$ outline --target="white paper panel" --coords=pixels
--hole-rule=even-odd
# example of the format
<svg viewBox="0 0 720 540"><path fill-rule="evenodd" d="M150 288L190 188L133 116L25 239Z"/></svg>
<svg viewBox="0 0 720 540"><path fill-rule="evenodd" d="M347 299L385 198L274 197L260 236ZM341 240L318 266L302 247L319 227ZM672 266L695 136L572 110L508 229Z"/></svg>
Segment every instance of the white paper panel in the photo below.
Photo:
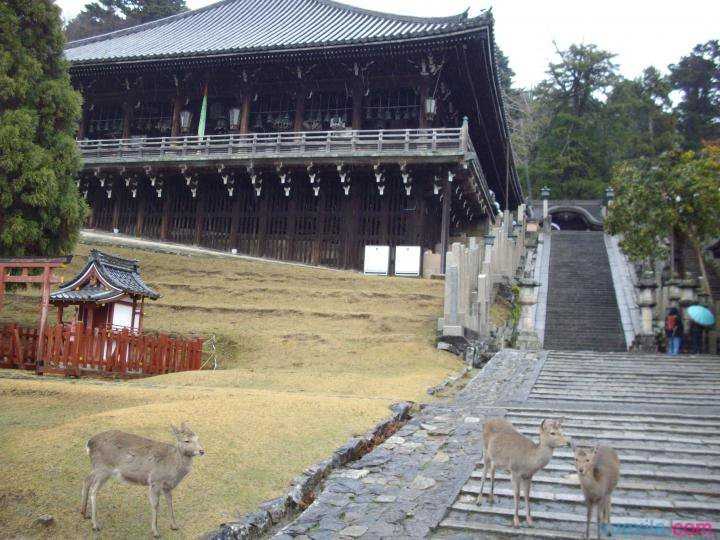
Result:
<svg viewBox="0 0 720 540"><path fill-rule="evenodd" d="M395 253L395 275L402 276L419 276L421 271L421 246L397 246Z"/></svg>
<svg viewBox="0 0 720 540"><path fill-rule="evenodd" d="M132 307L128 305L119 303L115 303L113 307L113 320L112 324L116 327L123 327L130 328L132 320Z"/></svg>
<svg viewBox="0 0 720 540"><path fill-rule="evenodd" d="M389 267L389 262L390 246L379 246L365 245L364 268L364 274L383 275L388 275Z"/></svg>

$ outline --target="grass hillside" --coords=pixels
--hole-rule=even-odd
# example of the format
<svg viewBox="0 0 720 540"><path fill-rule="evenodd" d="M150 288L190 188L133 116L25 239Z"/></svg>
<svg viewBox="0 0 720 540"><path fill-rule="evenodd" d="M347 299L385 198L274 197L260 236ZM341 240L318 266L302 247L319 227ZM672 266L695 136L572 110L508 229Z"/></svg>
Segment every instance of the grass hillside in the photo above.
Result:
<svg viewBox="0 0 720 540"><path fill-rule="evenodd" d="M146 307L146 329L216 336L221 370L181 373L125 382L42 378L7 370L0 372L0 477L0 510L1 536L91 537L90 523L79 518L79 491L90 464L83 446L89 437L102 430L118 428L170 442L169 424L187 420L198 434L208 453L195 461L195 470L175 491L176 510L182 531L169 531L166 507L161 501L161 532L168 538L187 538L205 532L268 499L282 494L293 476L324 457L354 434L361 433L389 414L387 406L400 399L425 400L425 390L459 367L459 361L434 349L434 324L442 308L442 283L436 281L367 277L354 273L239 260L180 256L117 248L100 248L119 255L140 259L143 277L164 296ZM145 489L110 481L99 495L99 515L104 527L100 538L148 537L150 513ZM35 322L38 294L30 291L10 296L0 316L0 322L14 321ZM73 263L62 273L67 279L83 266L91 245L79 245ZM45 512L55 517L54 526L33 525L35 518Z"/></svg>

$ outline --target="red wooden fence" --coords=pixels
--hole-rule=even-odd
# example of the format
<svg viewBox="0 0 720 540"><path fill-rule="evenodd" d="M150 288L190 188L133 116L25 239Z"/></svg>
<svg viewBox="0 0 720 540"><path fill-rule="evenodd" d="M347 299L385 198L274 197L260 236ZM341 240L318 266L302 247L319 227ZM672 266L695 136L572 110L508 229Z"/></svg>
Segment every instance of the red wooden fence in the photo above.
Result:
<svg viewBox="0 0 720 540"><path fill-rule="evenodd" d="M187 339L171 337L165 334L154 335L133 333L126 329L121 330L88 328L79 323L74 325L47 326L42 336L43 342L40 372L74 376L85 374L116 374L124 377L143 376L200 369L203 339ZM35 369L35 354L37 342L37 331L10 325L4 327L0 333L0 367Z"/></svg>

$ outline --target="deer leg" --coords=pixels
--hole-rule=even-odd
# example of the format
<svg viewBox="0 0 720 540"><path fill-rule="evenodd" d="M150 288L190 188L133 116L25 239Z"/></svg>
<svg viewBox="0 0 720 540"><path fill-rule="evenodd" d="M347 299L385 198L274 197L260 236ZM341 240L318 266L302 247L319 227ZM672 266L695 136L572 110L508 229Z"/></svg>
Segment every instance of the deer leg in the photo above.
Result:
<svg viewBox="0 0 720 540"><path fill-rule="evenodd" d="M526 519L527 523L531 526L533 525L533 521L531 516L530 501L529 499L532 479L523 479L523 487L525 500L526 510Z"/></svg>
<svg viewBox="0 0 720 540"><path fill-rule="evenodd" d="M171 522L170 528L173 530L178 530L179 528L176 521L174 513L172 494L171 490L168 489L163 491L169 510Z"/></svg>
<svg viewBox="0 0 720 540"><path fill-rule="evenodd" d="M87 509L88 498L89 490L92 484L94 478L93 473L90 473L85 479L83 483L81 503L81 514L84 518L88 518Z"/></svg>
<svg viewBox="0 0 720 540"><path fill-rule="evenodd" d="M151 525L153 536L156 538L160 537L160 534L158 530L157 521L159 505L159 497L162 490L160 486L155 485L151 484L149 488L149 500L151 508Z"/></svg>
<svg viewBox="0 0 720 540"><path fill-rule="evenodd" d="M91 515L93 530L100 531L100 525L97 518L97 507L96 500L97 494L101 488L110 476L108 473L98 473L96 472L92 474L93 480L91 485L89 488L89 495L91 507Z"/></svg>
<svg viewBox="0 0 720 540"><path fill-rule="evenodd" d="M481 505L483 501L483 491L488 469L489 468L490 460L488 456L487 457L487 452L484 452L483 457L484 464L483 467L483 475L481 483L480 490L479 494L476 500L476 504Z"/></svg>
<svg viewBox="0 0 720 540"><path fill-rule="evenodd" d="M605 522L607 526L607 535L612 537L611 514L611 495L609 494L606 499Z"/></svg>
<svg viewBox="0 0 720 540"><path fill-rule="evenodd" d="M495 478L496 466L494 462L492 462L490 467L491 483L489 498L488 499L491 505L494 501L494 488Z"/></svg>
<svg viewBox="0 0 720 540"><path fill-rule="evenodd" d="M515 473L511 473L511 478L513 490L514 500L514 527L518 528L520 527L519 512L520 480L520 479Z"/></svg>
<svg viewBox="0 0 720 540"><path fill-rule="evenodd" d="M597 536L598 540L600 539L601 535L601 521L604 522L605 510L606 502L605 497L598 502L597 509Z"/></svg>
<svg viewBox="0 0 720 540"><path fill-rule="evenodd" d="M589 537L589 532L590 524L592 517L592 504L588 502L587 505L587 511L586 526L585 539L587 540Z"/></svg>

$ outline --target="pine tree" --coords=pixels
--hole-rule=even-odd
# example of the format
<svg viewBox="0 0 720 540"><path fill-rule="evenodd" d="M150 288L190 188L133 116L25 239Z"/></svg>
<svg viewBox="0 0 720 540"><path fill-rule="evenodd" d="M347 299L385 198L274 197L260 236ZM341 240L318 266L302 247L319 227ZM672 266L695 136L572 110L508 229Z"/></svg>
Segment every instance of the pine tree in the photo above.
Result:
<svg viewBox="0 0 720 540"><path fill-rule="evenodd" d="M80 113L81 97L71 86L63 53L64 40L59 10L51 0L0 0L0 256L39 255L55 255L71 252L88 209L76 186L76 177L80 167L80 160L74 138Z"/></svg>

